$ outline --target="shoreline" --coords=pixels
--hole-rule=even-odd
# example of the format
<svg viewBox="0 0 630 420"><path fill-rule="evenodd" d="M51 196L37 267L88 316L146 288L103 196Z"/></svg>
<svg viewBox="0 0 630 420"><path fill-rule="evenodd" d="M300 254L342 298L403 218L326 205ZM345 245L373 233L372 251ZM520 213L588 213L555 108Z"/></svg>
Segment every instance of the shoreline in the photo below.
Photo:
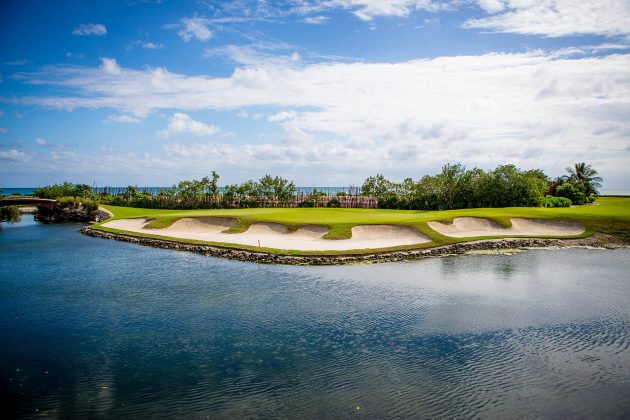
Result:
<svg viewBox="0 0 630 420"><path fill-rule="evenodd" d="M629 244L614 236L602 233L596 233L586 238L568 239L536 238L502 238L465 242L411 250L397 251L374 252L357 255L346 254L326 255L289 255L216 246L212 245L190 244L162 239L135 236L103 231L86 226L79 231L89 236L132 243L159 248L191 252L203 255L263 264L300 265L334 265L363 264L415 260L431 257L463 254L472 251L503 250L538 248L557 248L590 247L612 249L629 246Z"/></svg>

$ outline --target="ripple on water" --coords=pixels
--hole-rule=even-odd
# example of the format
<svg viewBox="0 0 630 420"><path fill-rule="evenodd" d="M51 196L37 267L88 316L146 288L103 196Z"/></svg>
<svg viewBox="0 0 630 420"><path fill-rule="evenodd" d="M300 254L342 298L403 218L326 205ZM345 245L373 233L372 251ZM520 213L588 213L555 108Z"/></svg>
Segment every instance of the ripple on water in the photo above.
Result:
<svg viewBox="0 0 630 420"><path fill-rule="evenodd" d="M33 226L3 231L0 236L0 333L2 386L16 413L30 415L37 409L57 417L300 417L349 417L358 413L373 417L616 417L630 412L626 396L630 385L630 292L625 274L630 268L630 251L569 250L524 252L516 255L476 255L372 266L328 267L277 267L227 261L79 236L74 228Z"/></svg>

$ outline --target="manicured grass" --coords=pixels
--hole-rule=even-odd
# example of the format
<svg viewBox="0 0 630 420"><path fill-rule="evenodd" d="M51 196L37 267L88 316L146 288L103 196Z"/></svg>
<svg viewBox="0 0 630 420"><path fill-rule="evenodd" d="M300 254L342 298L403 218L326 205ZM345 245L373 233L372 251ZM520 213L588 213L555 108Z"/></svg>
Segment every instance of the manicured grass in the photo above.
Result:
<svg viewBox="0 0 630 420"><path fill-rule="evenodd" d="M139 217L154 219L149 226L156 229L155 235L148 233L144 236L172 239L161 236L158 229L167 227L182 217L197 217L201 216L230 217L238 219L239 223L227 231L233 233L246 231L253 222L273 222L287 225L291 230L306 225L321 225L329 227L330 231L325 237L329 239L342 239L351 237L351 228L360 225L381 224L413 226L432 239L430 243L419 245L399 247L393 249L412 249L496 237L452 238L442 235L427 226L428 221L451 221L455 218L464 216L489 218L506 227L511 225L510 218L538 218L578 222L588 229L584 234L571 237L584 237L596 232L610 233L630 240L630 197L601 197L595 204L568 208L488 208L441 211L422 211L362 209L307 208L285 209L273 208L205 210L161 210L106 206L114 215L114 219L134 218ZM351 252L346 251L326 252L324 254L347 254L365 252L365 249ZM233 244L211 244L222 246L247 249L247 247ZM294 254L295 252L272 250L267 251ZM189 243L205 243L200 241L180 240ZM298 252L302 254L322 254L319 252ZM98 225L94 226L99 229L113 231ZM141 234L129 233L138 236Z"/></svg>

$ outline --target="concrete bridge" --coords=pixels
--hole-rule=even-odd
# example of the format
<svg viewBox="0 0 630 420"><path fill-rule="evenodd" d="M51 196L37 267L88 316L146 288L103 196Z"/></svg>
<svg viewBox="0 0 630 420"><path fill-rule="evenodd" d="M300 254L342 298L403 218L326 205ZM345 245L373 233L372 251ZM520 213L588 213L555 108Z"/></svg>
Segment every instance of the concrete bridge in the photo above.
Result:
<svg viewBox="0 0 630 420"><path fill-rule="evenodd" d="M23 207L31 206L42 207L53 208L57 201L50 199L35 198L21 197L13 197L11 198L0 199L0 207L5 206L25 206Z"/></svg>

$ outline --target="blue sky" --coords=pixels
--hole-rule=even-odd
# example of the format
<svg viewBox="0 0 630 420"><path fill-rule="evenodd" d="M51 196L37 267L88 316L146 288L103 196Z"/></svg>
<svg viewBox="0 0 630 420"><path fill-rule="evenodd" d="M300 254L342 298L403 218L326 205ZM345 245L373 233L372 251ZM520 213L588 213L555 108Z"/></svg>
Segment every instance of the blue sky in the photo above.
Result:
<svg viewBox="0 0 630 420"><path fill-rule="evenodd" d="M394 180L436 172L446 161L487 168L511 162L523 168L542 168L551 176L561 175L564 167L581 160L591 163L605 179L605 189L630 189L630 0L365 0L107 1L3 1L0 11L0 187L34 186L67 180L100 185L166 185L219 171L222 183L239 182L271 173L291 178L301 185L355 185L379 171Z"/></svg>

